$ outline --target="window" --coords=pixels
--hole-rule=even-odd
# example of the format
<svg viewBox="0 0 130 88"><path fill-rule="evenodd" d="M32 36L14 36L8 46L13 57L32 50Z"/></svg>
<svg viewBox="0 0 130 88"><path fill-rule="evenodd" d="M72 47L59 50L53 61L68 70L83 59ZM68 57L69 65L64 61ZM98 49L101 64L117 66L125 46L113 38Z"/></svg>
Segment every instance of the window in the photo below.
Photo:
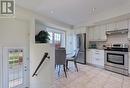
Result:
<svg viewBox="0 0 130 88"><path fill-rule="evenodd" d="M50 41L50 43L53 43L53 33L52 32L48 32L50 36L49 35Z"/></svg>
<svg viewBox="0 0 130 88"><path fill-rule="evenodd" d="M11 49L13 50L9 50L9 54L8 65L9 71L8 69L9 79L9 88L13 88L19 85L23 84L23 77L24 79L23 74L23 69L24 71L23 66L23 50L21 49Z"/></svg>
<svg viewBox="0 0 130 88"><path fill-rule="evenodd" d="M54 40L55 44L60 43L61 43L61 34L59 33L54 33Z"/></svg>
<svg viewBox="0 0 130 88"><path fill-rule="evenodd" d="M65 32L63 31L61 31L48 27L46 28L50 36L49 35L50 41L51 44L55 44L56 47L65 47Z"/></svg>

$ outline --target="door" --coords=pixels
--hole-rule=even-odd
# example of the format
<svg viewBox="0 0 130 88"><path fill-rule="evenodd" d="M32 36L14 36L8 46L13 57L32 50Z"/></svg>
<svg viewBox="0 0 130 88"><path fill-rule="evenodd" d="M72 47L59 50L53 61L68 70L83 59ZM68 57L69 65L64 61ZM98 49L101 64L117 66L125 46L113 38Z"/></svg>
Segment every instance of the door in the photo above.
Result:
<svg viewBox="0 0 130 88"><path fill-rule="evenodd" d="M27 84L26 76L27 72L26 74L27 69L26 66L25 67L27 60L26 62L25 56L26 58L25 50L24 48L18 47L10 47L6 48L3 48L3 64L4 62L3 67L3 88L26 88L26 82Z"/></svg>

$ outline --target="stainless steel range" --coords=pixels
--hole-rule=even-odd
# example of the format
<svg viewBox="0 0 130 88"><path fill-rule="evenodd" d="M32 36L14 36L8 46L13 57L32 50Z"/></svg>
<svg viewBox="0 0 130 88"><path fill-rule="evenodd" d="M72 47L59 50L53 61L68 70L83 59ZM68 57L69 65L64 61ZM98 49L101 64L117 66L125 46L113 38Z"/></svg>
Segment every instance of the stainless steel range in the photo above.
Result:
<svg viewBox="0 0 130 88"><path fill-rule="evenodd" d="M125 75L128 75L129 59L128 58L128 45L126 44L114 44L108 47L106 47L105 52L105 69L115 72Z"/></svg>

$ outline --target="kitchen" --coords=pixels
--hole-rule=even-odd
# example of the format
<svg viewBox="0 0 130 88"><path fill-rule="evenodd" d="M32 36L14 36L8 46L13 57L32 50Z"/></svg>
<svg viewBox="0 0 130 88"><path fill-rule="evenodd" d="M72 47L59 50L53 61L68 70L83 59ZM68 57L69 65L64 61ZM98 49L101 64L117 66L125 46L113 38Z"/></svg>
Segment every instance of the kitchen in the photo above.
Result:
<svg viewBox="0 0 130 88"><path fill-rule="evenodd" d="M8 19L0 19L0 30L1 28L0 37L0 72L0 88L55 88L130 88L130 76L129 78L130 70L130 9L130 0L101 0L97 1L93 0L55 0L52 4L52 0L35 0L30 2L30 0L16 0L16 13L14 18ZM55 79L55 74L57 70L54 68L56 64L55 61L56 60L55 55L55 48L64 48L64 63L64 67L60 69L60 75ZM36 35L42 30L43 30L49 33L50 42L44 44L40 44L35 41ZM66 63L70 59L66 58L68 54L72 54L74 58L78 56L83 56L81 61L81 58L76 59L77 63L77 67L75 64L75 60L73 58L73 63L69 63L64 70ZM45 60L42 66L39 71L35 74L36 69L41 60L43 61L43 59ZM16 54L17 58L11 61L12 56ZM46 57L46 61L43 57L45 53L46 56L48 52L48 60ZM77 48L80 48L79 51L80 55L75 52ZM19 67L16 73L16 69L12 69L13 65L15 68ZM60 61L63 56L59 53ZM82 44L84 48L81 49L80 44L81 46ZM77 43L76 39L80 40ZM67 74L65 76L65 69ZM23 60L20 59L22 56ZM40 30L35 30L39 28ZM18 81L15 79L18 78Z"/></svg>
<svg viewBox="0 0 130 88"><path fill-rule="evenodd" d="M122 74L128 75L128 73L130 73L130 65L128 64L129 59L128 59L129 57L128 56L129 56L129 33L130 33L130 30L129 30L129 24L130 24L130 21L129 20L121 20L121 21L112 22L107 24L99 25L100 26L90 27L88 30L89 30L89 38L88 39L89 39L89 46L87 51L87 63L92 65L96 65L96 66L101 67L114 72L121 73ZM113 70L114 68L108 68L108 66L110 67L113 67L113 65L112 66L109 66L110 64L112 64L112 62L111 63L109 63L109 65L107 65L107 62L108 60L107 60L108 58L113 58L114 59L115 58L116 59L117 60L117 63L116 62L114 63L114 60L113 61L114 64L119 64L121 62L119 61L119 63L118 63L118 60L117 59L120 58L122 56L122 60L124 60L124 61L122 61L122 64L125 65L124 67L126 67L127 71L125 74L124 71L121 72L121 71L117 71L117 69ZM114 53L114 51L118 51L116 52L116 55L109 55L109 53L112 53L113 54ZM116 59L116 57L119 57ZM123 52L125 52L123 53ZM127 60L125 61L125 60ZM92 33L93 33L93 34ZM109 52L108 51L109 51ZM125 53L125 54L124 53ZM119 54L119 55L118 54ZM123 56L122 55L123 55ZM115 57L114 56L115 56ZM121 64L120 64L121 65ZM125 64L126 64L126 65ZM129 66L128 65L129 65ZM116 67L116 66L115 66ZM118 68L118 67L117 67ZM119 67L120 68L120 67ZM119 69L118 70L119 70ZM129 70L128 70L129 69ZM129 71L129 72L128 72Z"/></svg>
<svg viewBox="0 0 130 88"><path fill-rule="evenodd" d="M117 17L102 21L98 22L91 26L87 27L82 26L84 27L75 28L75 30L71 31L71 35L66 35L68 36L66 37L71 36L72 41L71 39L70 46L71 44L74 45L76 49L76 47L75 43L76 43L76 40L74 35L83 34L85 33L86 35L86 62L88 65L92 65L100 68L104 68L106 69L106 64L107 64L105 60L106 60L107 56L106 54L108 50L109 52L118 51L117 54L120 54L120 51L123 55L123 59L127 59L127 60L123 62L127 62L130 60L128 60L130 53L130 47L129 49L130 43L130 20L128 16L126 15L124 15L122 16ZM130 64L128 63L127 64L126 68L127 70L127 74L126 74L127 76L129 72L130 74ZM114 71L110 69L107 69L114 72L124 74L120 72L122 71ZM69 43L68 45L69 49L73 50L73 48L69 47ZM113 55L116 57L120 58L120 55L118 56ZM112 48L117 48L114 50L110 49ZM69 39L66 41L70 41ZM73 36L72 34L73 32ZM74 40L75 38L75 41ZM111 55L110 56L111 58Z"/></svg>

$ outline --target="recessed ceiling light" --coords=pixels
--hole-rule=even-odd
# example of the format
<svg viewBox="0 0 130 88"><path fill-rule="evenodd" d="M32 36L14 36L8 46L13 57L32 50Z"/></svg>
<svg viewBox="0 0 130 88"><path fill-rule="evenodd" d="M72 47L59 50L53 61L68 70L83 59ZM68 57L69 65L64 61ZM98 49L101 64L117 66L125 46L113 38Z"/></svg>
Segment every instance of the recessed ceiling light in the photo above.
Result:
<svg viewBox="0 0 130 88"><path fill-rule="evenodd" d="M49 12L52 14L55 12L52 10Z"/></svg>

